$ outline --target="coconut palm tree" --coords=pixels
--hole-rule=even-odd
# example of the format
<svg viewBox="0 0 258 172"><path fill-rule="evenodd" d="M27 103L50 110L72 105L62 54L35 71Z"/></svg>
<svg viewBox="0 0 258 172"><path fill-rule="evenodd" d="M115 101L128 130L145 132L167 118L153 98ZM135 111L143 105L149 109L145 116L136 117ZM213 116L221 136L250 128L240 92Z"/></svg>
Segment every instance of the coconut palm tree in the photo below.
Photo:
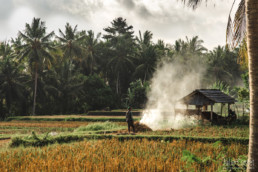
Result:
<svg viewBox="0 0 258 172"><path fill-rule="evenodd" d="M145 48L141 51L139 56L137 59L137 67L136 67L134 75L137 76L139 76L145 83L145 81L150 79L156 68L158 57L155 47L153 45L149 45L149 46Z"/></svg>
<svg viewBox="0 0 258 172"><path fill-rule="evenodd" d="M235 51L230 51L228 47L223 47L219 46L214 49L214 50L207 53L207 77L204 78L209 82L217 82L222 81L231 86L235 85L237 81L235 80L237 79L234 79L239 77L241 73L240 66L237 62L237 59L238 53L235 49ZM208 77L208 75L211 75L215 77Z"/></svg>
<svg viewBox="0 0 258 172"><path fill-rule="evenodd" d="M145 31L142 37L141 31L139 31L139 38L137 35L136 39L138 51L138 55L136 59L136 65L137 65L135 69L134 76L141 78L144 82L149 79L150 79L152 75L156 68L158 58L158 54L157 53L156 48L152 43L152 38L153 34L149 31Z"/></svg>
<svg viewBox="0 0 258 172"><path fill-rule="evenodd" d="M144 46L147 46L151 44L153 42L151 42L153 35L150 31L148 31L148 30L144 32L142 37L141 31L139 31L139 38L137 35L136 40L141 49L144 49Z"/></svg>
<svg viewBox="0 0 258 172"><path fill-rule="evenodd" d="M84 39L85 35L81 36L78 36L77 29L77 24L73 29L72 27L68 22L65 26L65 31L63 32L60 28L59 30L60 36L56 36L56 38L60 41L60 45L59 46L63 52L63 56L67 59L69 63L68 63L70 67L69 68L70 73L72 69L72 63L77 60L78 62L83 56L83 50L81 46L80 45L80 41Z"/></svg>
<svg viewBox="0 0 258 172"><path fill-rule="evenodd" d="M18 62L14 60L15 56L13 54L11 47L8 43L4 42L6 43L1 44L0 47L0 95L0 99L2 104L2 99L4 99L6 104L7 110L7 114L11 114L11 106L16 104L15 103L15 102L19 103L22 101L26 101L23 93L26 91L26 84L25 84L28 80L28 78L22 71L24 68L23 64L19 64ZM17 108L14 109L17 110Z"/></svg>
<svg viewBox="0 0 258 172"><path fill-rule="evenodd" d="M250 99L250 128L249 141L248 164L247 171L258 171L258 76L258 49L257 45L258 39L258 24L257 20L258 12L258 0L241 0L239 7L242 9L237 11L235 20L246 25L247 46L249 61L249 65ZM202 1L200 0L181 0L191 7L196 8ZM240 31L241 27L235 31L237 38L241 37ZM241 18L242 15L242 20Z"/></svg>
<svg viewBox="0 0 258 172"><path fill-rule="evenodd" d="M18 48L21 49L20 53L18 56L20 60L26 59L29 62L32 73L34 76L34 87L33 100L33 104L32 115L35 115L36 101L37 92L37 88L38 70L44 65L42 64L47 62L50 63L53 58L50 52L51 50L55 50L51 41L51 39L54 35L53 31L47 34L46 29L45 22L41 21L40 18L33 18L31 25L30 25L26 23L24 32L19 31L19 36L23 40L22 45Z"/></svg>
<svg viewBox="0 0 258 172"><path fill-rule="evenodd" d="M90 74L93 74L94 69L94 65L96 68L96 61L98 57L97 52L98 47L99 43L99 39L101 35L101 33L98 33L95 38L94 32L92 30L88 30L90 31L87 31L87 35L85 40L85 44L87 52L86 51L87 56L86 60L88 65L90 69Z"/></svg>
<svg viewBox="0 0 258 172"><path fill-rule="evenodd" d="M202 45L205 42L197 37L199 36L194 36L194 37L190 39L187 37L186 36L187 44L187 48L189 53L193 53L197 55L201 55L204 52L208 50Z"/></svg>

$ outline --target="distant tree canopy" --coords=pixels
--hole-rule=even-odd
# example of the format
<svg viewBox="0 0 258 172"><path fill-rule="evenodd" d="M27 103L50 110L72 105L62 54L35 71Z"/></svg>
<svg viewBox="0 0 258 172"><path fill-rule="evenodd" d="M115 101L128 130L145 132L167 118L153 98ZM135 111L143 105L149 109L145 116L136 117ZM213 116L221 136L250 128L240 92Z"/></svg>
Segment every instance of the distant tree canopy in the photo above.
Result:
<svg viewBox="0 0 258 172"><path fill-rule="evenodd" d="M150 31L139 32L136 36L132 26L124 19L120 17L113 20L110 26L104 28L104 34L99 33L95 34L93 30L78 30L76 26L71 26L68 22L63 29L59 29L59 33L55 36L54 32L46 33L46 25L40 19L34 18L31 24L26 23L24 32L19 32L19 36L8 41L0 43L0 114L1 118L14 115L43 114L60 114L83 113L89 110L109 108L122 108L130 104L138 108L144 107L147 100L147 92L150 88L150 82L154 73L163 62L176 62L185 66L182 71L187 71L191 72L189 67L195 62L205 67L207 72L203 80L203 86L208 86L218 82L222 82L230 86L234 86L241 79L240 75L246 72L246 68L242 67L238 59L239 50L236 49L232 51L225 47L218 46L213 51L208 51L203 45L203 41L197 36L190 38L176 40L174 44L166 44L163 40L159 40L155 43L152 39L154 34Z"/></svg>

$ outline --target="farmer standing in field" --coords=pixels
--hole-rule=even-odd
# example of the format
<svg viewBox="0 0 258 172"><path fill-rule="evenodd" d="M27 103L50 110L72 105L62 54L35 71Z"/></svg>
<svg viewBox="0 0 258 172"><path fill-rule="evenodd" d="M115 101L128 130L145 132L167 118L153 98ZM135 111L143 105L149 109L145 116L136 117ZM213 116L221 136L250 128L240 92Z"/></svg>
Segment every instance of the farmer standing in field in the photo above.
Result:
<svg viewBox="0 0 258 172"><path fill-rule="evenodd" d="M126 114L126 121L128 125L128 131L130 134L130 127L134 128L133 129L133 133L135 133L135 130L133 118L131 110L131 107L128 107L128 110Z"/></svg>

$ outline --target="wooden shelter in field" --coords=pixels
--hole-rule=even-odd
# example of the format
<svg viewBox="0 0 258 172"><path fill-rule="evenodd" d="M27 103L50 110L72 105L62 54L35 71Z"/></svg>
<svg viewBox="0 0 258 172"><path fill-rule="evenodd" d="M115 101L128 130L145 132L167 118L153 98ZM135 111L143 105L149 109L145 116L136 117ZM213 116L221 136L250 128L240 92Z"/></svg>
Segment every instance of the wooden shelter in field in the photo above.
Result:
<svg viewBox="0 0 258 172"><path fill-rule="evenodd" d="M185 104L188 110L188 105L195 105L195 106L197 110L197 115L207 115L207 111L207 107L210 106L210 112L208 112L210 114L208 114L210 119L209 120L213 121L214 117L214 115L219 116L213 112L213 105L216 103L221 103L221 114L223 105L227 104L228 106L228 111L229 113L230 105L235 103L236 101L235 99L219 90L220 89L197 89L188 95L184 97L177 102L180 102L181 104Z"/></svg>

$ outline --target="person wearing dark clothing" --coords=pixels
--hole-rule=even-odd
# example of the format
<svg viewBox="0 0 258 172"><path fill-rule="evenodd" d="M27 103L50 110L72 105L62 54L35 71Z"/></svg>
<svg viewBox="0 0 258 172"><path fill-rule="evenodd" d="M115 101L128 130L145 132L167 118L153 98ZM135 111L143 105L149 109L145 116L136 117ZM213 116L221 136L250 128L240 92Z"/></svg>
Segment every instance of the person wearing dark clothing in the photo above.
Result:
<svg viewBox="0 0 258 172"><path fill-rule="evenodd" d="M230 108L229 111L229 116L228 116L230 121L235 121L237 118L235 111L232 111Z"/></svg>
<svg viewBox="0 0 258 172"><path fill-rule="evenodd" d="M134 128L133 129L133 133L135 133L134 121L133 120L131 109L131 107L129 107L127 112L126 115L126 121L128 125L128 131L130 134L130 127Z"/></svg>

